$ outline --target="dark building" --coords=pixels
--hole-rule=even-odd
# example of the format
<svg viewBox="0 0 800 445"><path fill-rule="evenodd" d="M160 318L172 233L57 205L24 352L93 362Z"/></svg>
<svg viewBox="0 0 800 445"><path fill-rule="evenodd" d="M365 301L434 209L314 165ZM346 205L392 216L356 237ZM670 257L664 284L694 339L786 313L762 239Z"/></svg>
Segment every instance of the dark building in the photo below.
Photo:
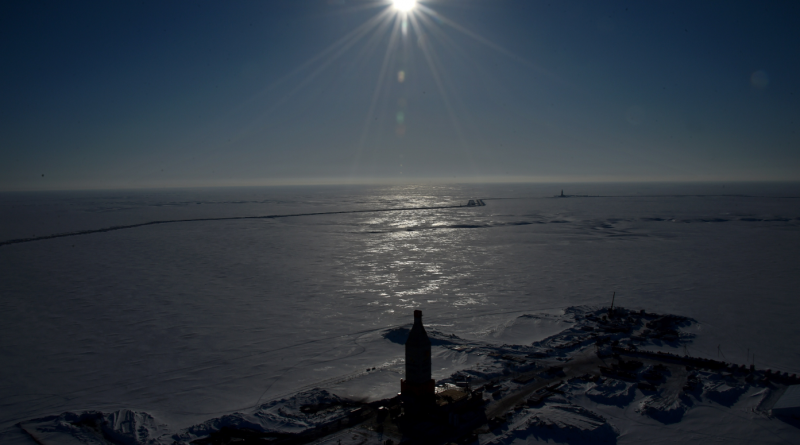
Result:
<svg viewBox="0 0 800 445"><path fill-rule="evenodd" d="M405 356L406 364L405 379L401 379L401 394L422 398L433 397L435 393L435 382L431 377L431 343L423 326L422 321L422 311L414 310L414 324L405 343Z"/></svg>

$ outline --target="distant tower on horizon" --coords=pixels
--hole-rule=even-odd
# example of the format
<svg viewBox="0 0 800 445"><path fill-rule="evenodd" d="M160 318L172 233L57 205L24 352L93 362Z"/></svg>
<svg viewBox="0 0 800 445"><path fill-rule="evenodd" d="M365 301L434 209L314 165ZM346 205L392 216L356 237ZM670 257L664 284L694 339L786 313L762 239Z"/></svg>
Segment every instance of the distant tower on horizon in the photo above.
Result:
<svg viewBox="0 0 800 445"><path fill-rule="evenodd" d="M401 394L416 396L421 398L428 397L433 397L435 394L435 381L431 377L431 343L423 326L422 321L422 310L414 310L414 323L407 340L405 344L405 358L406 362L405 379L401 379Z"/></svg>
<svg viewBox="0 0 800 445"><path fill-rule="evenodd" d="M563 189L562 188L560 196L563 197L564 197Z"/></svg>

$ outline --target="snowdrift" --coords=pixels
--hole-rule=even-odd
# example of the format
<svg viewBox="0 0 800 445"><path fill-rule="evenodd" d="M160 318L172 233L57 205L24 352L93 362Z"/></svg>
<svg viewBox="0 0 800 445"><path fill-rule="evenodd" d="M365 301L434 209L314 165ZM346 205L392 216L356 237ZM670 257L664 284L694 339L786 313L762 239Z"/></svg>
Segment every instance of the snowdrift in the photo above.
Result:
<svg viewBox="0 0 800 445"><path fill-rule="evenodd" d="M531 418L526 421L526 432L539 440L560 442L572 444L587 443L615 443L620 432L602 416L581 406L562 404L556 405L549 405L537 411Z"/></svg>
<svg viewBox="0 0 800 445"><path fill-rule="evenodd" d="M260 406L252 413L235 413L212 419L191 427L173 436L174 440L179 443L186 443L209 436L225 429L247 430L276 437L284 435L305 433L313 429L323 430L328 426L341 422L348 423L348 417L358 406L322 389L312 389L286 398L269 402Z"/></svg>
<svg viewBox="0 0 800 445"><path fill-rule="evenodd" d="M685 414L689 409L691 404L690 400L684 396L672 397L664 397L660 395L651 395L643 399L639 404L637 410L640 414L648 416L664 424L670 424L680 422Z"/></svg>
<svg viewBox="0 0 800 445"><path fill-rule="evenodd" d="M111 413L104 413L97 411L89 411L78 414L70 412L64 413L58 416L50 416L21 423L18 425L40 444L89 445L107 445L112 444L135 445L153 445L165 443L168 432L166 425L158 423L150 414L122 409Z"/></svg>
<svg viewBox="0 0 800 445"><path fill-rule="evenodd" d="M586 396L590 399L597 403L621 406L625 406L632 402L635 396L634 384L614 379L606 379L597 383L586 391Z"/></svg>

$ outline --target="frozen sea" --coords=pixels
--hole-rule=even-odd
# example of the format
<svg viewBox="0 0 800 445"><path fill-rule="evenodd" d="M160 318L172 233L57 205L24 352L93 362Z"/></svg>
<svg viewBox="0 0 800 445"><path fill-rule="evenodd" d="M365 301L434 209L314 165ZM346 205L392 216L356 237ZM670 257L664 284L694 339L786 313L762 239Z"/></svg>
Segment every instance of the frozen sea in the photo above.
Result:
<svg viewBox="0 0 800 445"><path fill-rule="evenodd" d="M29 439L13 426L17 422L67 411L133 409L150 413L177 429L368 368L397 364L402 357L402 346L380 340L380 331L412 322L412 309L423 309L426 326L468 338L495 338L502 342L515 335L508 323L523 313L551 312L575 305L607 305L614 291L617 305L688 316L697 320L697 338L688 353L800 374L800 326L797 321L800 304L800 184L509 184L501 185L313 187L11 193L0 194L0 242L155 221L317 213L313 215L279 218L188 221L0 245L0 441L26 443ZM395 379L342 389L362 398L384 397L400 388ZM457 205L482 197L487 206L405 211L378 211L384 209ZM441 357L435 363L434 377L449 375L458 360ZM599 197L552 198L562 191ZM331 213L367 209L375 212Z"/></svg>

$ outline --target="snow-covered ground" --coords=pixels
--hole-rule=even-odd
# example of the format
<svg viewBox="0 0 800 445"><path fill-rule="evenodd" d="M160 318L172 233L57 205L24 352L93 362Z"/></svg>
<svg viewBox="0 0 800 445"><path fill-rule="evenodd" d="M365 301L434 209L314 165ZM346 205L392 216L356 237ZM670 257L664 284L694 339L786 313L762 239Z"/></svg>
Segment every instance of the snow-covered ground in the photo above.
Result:
<svg viewBox="0 0 800 445"><path fill-rule="evenodd" d="M754 359L758 367L800 373L800 352L791 346L799 339L796 290L800 285L800 198L800 188L794 185L596 186L501 186L189 190L161 192L101 192L0 195L0 241L158 220L301 213L457 204L474 197L484 198L487 206L461 209L323 215L276 219L178 223L0 246L0 421L0 442L29 442L14 423L67 412L132 410L145 413L176 430L237 411L248 410L323 382L344 397L382 398L398 390L403 346L383 337L382 331L409 324L413 307L424 310L426 326L467 339L527 344L560 329L556 320L516 318L523 313L557 312L570 305L608 304L612 290L623 306L692 317L696 336L689 353L741 363ZM443 348L433 366L436 379L446 377L459 367L474 366L475 357ZM628 197L552 199L563 188L569 193ZM692 426L691 414L680 423Z"/></svg>
<svg viewBox="0 0 800 445"><path fill-rule="evenodd" d="M650 323L660 318L657 314L630 314L627 332L614 333L600 318L606 311L602 307L571 307L560 313L524 314L504 324L516 328L506 343L496 343L491 339L469 339L431 329L436 374L451 374L438 382L443 389L467 380L485 401L479 408L488 424L474 423L470 428L477 434L470 443L488 444L549 442L566 443L661 443L719 441L739 444L762 443L795 443L800 437L797 422L770 415L770 407L788 384L798 383L796 378L769 376L761 370L751 373L737 366L716 367L722 362L703 363L644 352L663 348L675 353L696 338L690 331L696 321L675 316L666 331L653 331ZM399 442L401 436L375 428L374 411L361 403L381 397L393 398L403 365L397 361L330 379L245 409L217 416L186 428L174 429L147 413L123 409L107 413L93 411L64 414L29 420L19 426L42 444L100 444L123 443L134 445L185 444L214 437L214 443L227 443L231 438L278 439L300 434L317 443L352 443L362 445L382 445L389 438ZM383 343L383 349L392 350L409 334L406 326L383 330L368 342ZM558 332L542 337L542 327L560 327ZM623 349L613 349L608 343L616 340ZM674 339L666 340L668 331L676 333Z"/></svg>

